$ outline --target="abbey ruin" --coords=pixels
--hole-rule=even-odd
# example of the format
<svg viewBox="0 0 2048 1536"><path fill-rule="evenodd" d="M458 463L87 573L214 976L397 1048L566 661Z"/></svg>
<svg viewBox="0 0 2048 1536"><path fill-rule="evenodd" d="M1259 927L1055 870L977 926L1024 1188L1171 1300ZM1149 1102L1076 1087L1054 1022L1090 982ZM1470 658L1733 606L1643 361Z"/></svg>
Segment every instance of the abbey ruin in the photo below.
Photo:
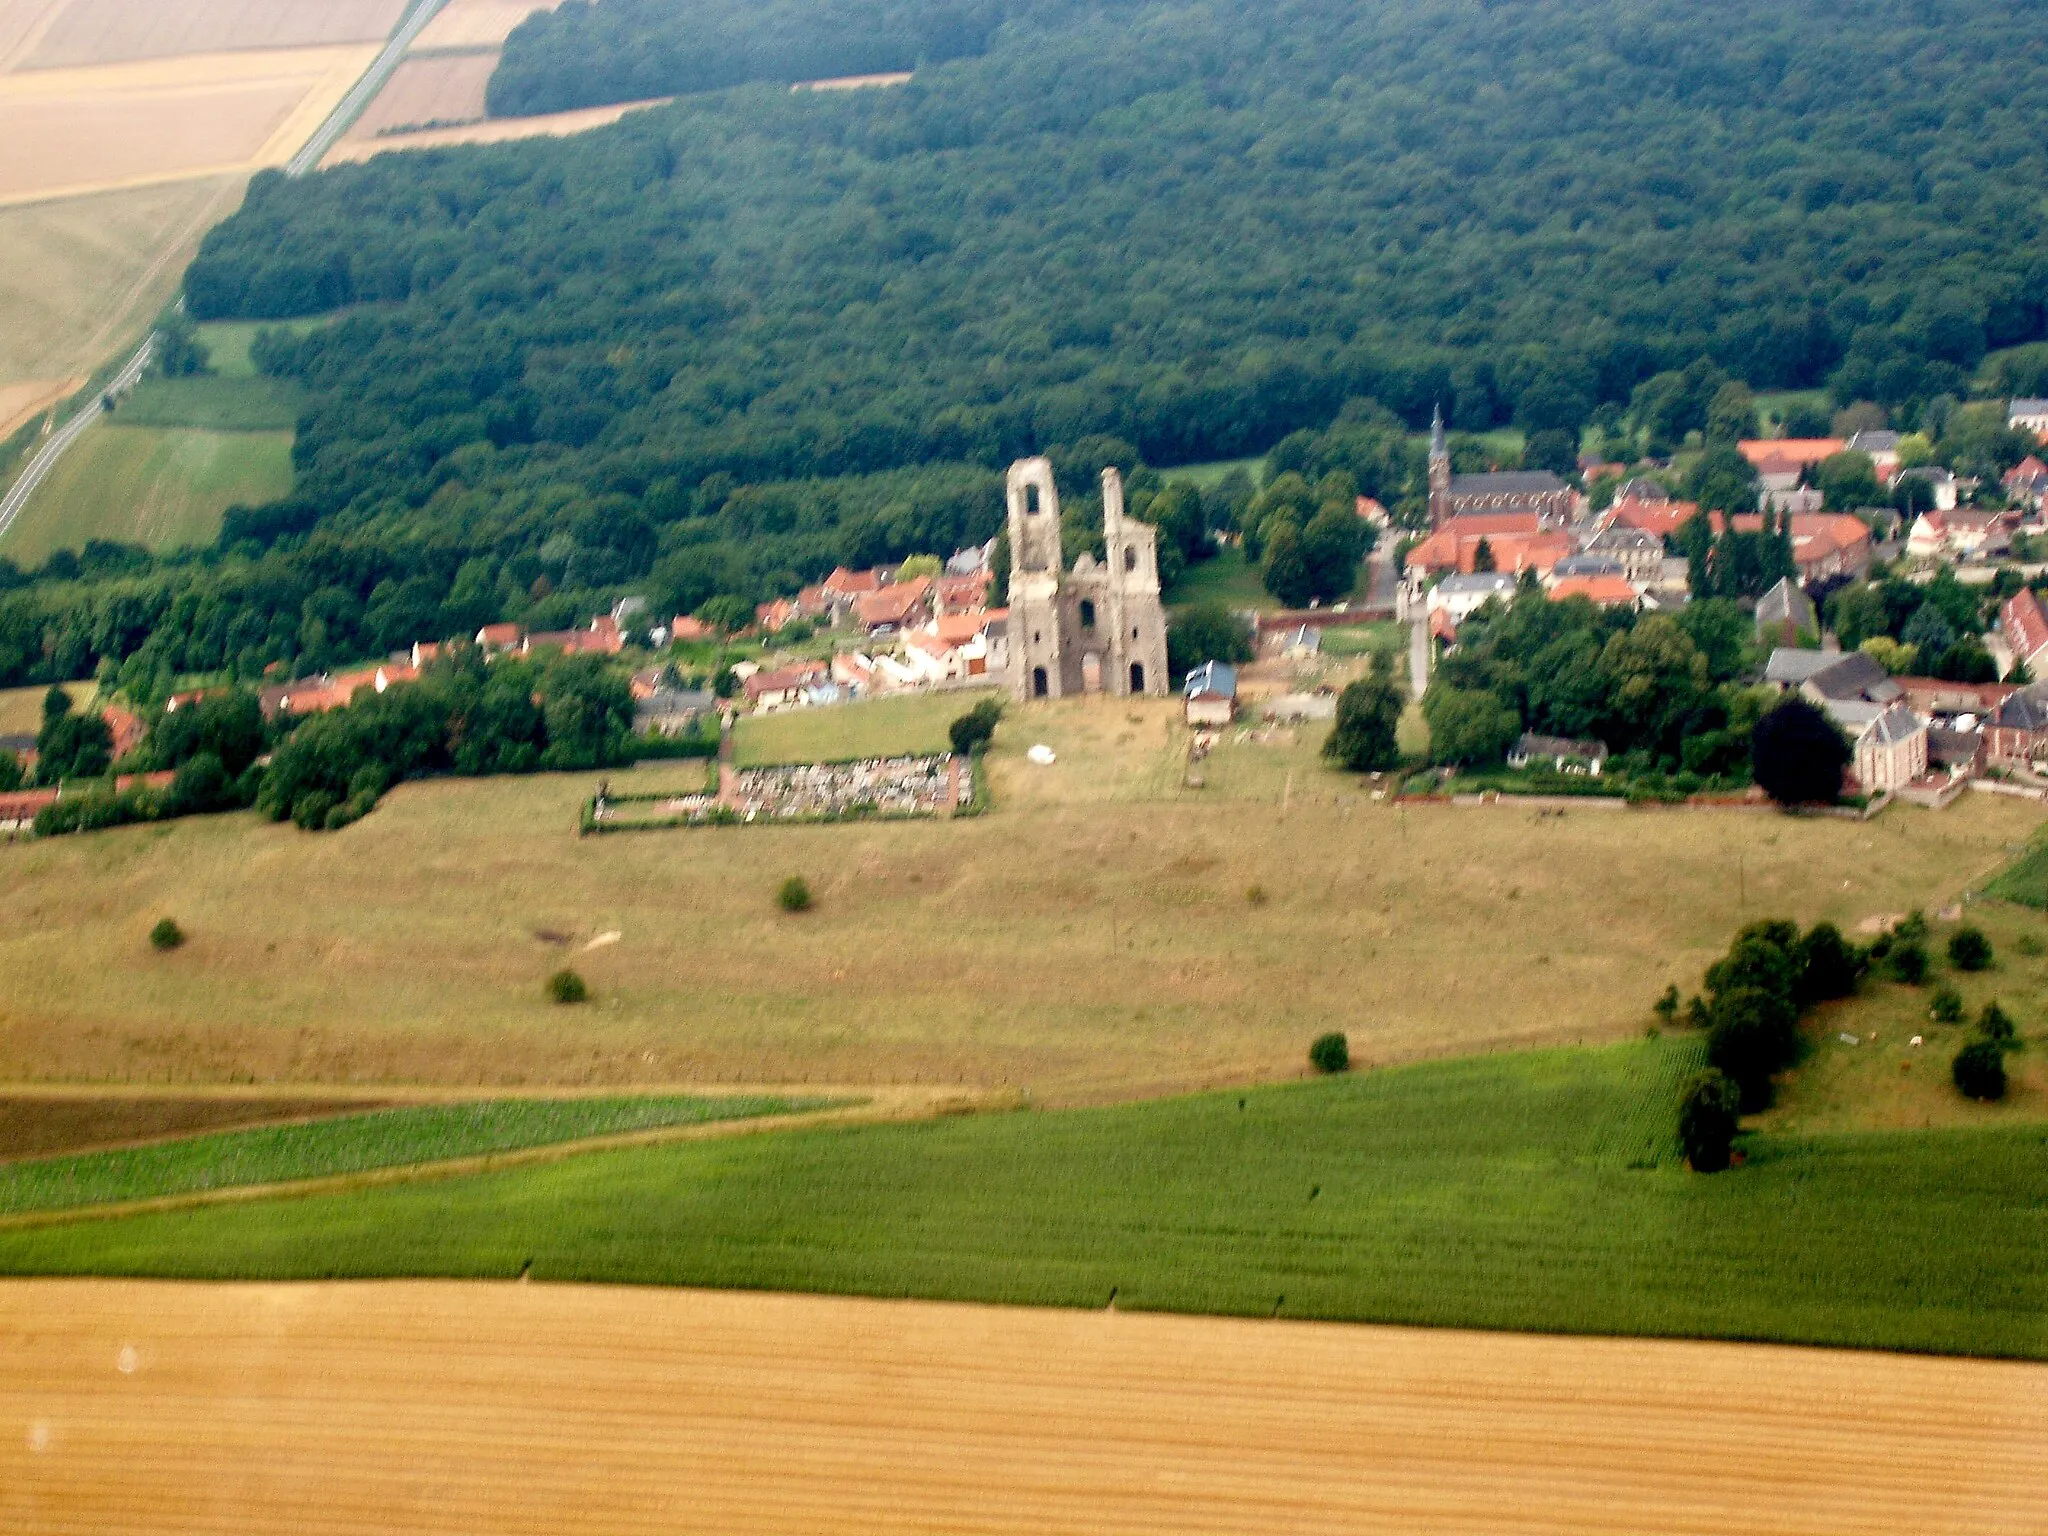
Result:
<svg viewBox="0 0 2048 1536"><path fill-rule="evenodd" d="M1089 693L1165 695L1169 690L1165 621L1160 600L1155 529L1125 516L1121 476L1113 466L1102 471L1105 560L1098 564L1091 551L1079 555L1070 571L1063 571L1059 501L1050 461L1040 456L1013 463L1007 478L1008 530L1011 553L1009 592L1009 671L1013 693L1019 700Z"/></svg>

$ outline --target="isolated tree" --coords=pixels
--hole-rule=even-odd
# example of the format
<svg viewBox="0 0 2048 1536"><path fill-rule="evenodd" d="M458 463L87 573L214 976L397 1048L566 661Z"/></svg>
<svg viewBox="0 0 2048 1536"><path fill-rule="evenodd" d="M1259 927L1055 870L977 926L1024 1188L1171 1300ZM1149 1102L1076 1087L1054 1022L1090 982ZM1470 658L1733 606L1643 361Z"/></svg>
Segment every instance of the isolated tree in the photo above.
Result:
<svg viewBox="0 0 2048 1536"><path fill-rule="evenodd" d="M778 888L776 895L777 905L785 912L794 914L808 911L813 904L813 897L807 882L801 876L793 875L786 878Z"/></svg>
<svg viewBox="0 0 2048 1536"><path fill-rule="evenodd" d="M572 1005L584 1002L588 995L587 986L578 973L566 968L551 974L546 984L546 992L550 999L558 1005Z"/></svg>
<svg viewBox="0 0 2048 1536"><path fill-rule="evenodd" d="M1918 939L1895 939L1885 957L1887 967L1893 978L1903 984L1917 986L1925 980L1929 965L1929 958L1925 945Z"/></svg>
<svg viewBox="0 0 2048 1536"><path fill-rule="evenodd" d="M1851 760L1851 749L1833 723L1818 709L1801 698L1788 698L1762 716L1751 733L1752 769L1756 782L1781 806L1834 802L1840 793L1843 772Z"/></svg>
<svg viewBox="0 0 2048 1536"><path fill-rule="evenodd" d="M1350 504L1333 500L1316 513L1301 533L1300 549L1309 573L1312 597L1328 603L1349 595L1358 580L1359 566L1369 544L1370 527L1358 517Z"/></svg>
<svg viewBox="0 0 2048 1536"><path fill-rule="evenodd" d="M1331 1032L1318 1037L1312 1044L1309 1053L1310 1061L1317 1071L1327 1074L1341 1073L1349 1069L1348 1039L1343 1033Z"/></svg>
<svg viewBox="0 0 2048 1536"><path fill-rule="evenodd" d="M185 941L185 935L175 920L167 916L160 919L152 928L149 936L152 947L160 951L167 951L181 946Z"/></svg>
<svg viewBox="0 0 2048 1536"><path fill-rule="evenodd" d="M2004 1098L2008 1084L2003 1050L1994 1042L1980 1037L1971 1039L1959 1050L1952 1063L1952 1078L1958 1090L1971 1099L1988 1102Z"/></svg>
<svg viewBox="0 0 2048 1536"><path fill-rule="evenodd" d="M1674 1026L1680 1007L1680 997L1676 984L1669 984L1652 1007L1664 1027L1668 1028Z"/></svg>
<svg viewBox="0 0 2048 1536"><path fill-rule="evenodd" d="M1291 522L1281 519L1278 529L1270 533L1265 543L1263 581L1268 591L1288 608L1303 608L1315 594L1315 579L1302 546L1302 536Z"/></svg>
<svg viewBox="0 0 2048 1536"><path fill-rule="evenodd" d="M1390 653L1376 653L1369 675L1349 683L1338 698L1332 731L1323 744L1323 756L1353 772L1382 771L1398 766L1400 755L1396 732L1406 701L1393 680Z"/></svg>
<svg viewBox="0 0 2048 1536"><path fill-rule="evenodd" d="M1722 1071L1709 1069L1692 1078L1679 1108L1679 1137L1688 1162L1695 1172L1711 1173L1725 1170L1730 1165L1732 1140L1738 1129L1743 1096L1740 1087Z"/></svg>
<svg viewBox="0 0 2048 1536"><path fill-rule="evenodd" d="M1847 997L1854 992L1863 967L1862 957L1831 922L1817 923L1800 941L1796 955L1798 975L1797 998L1804 1004Z"/></svg>
<svg viewBox="0 0 2048 1536"><path fill-rule="evenodd" d="M2005 1050L2018 1049L2017 1031L2013 1021L1995 1000L1986 1004L1975 1027L1977 1037L1987 1040Z"/></svg>
<svg viewBox="0 0 2048 1536"><path fill-rule="evenodd" d="M1929 1015L1935 1022L1948 1025L1960 1023L1964 1016L1964 1004L1961 995L1951 986L1944 984L1936 987L1930 995Z"/></svg>
<svg viewBox="0 0 2048 1536"><path fill-rule="evenodd" d="M1977 972L1987 969L1993 961L1993 951L1989 940L1981 930L1972 925L1963 925L1950 936L1947 947L1950 964L1960 972Z"/></svg>
<svg viewBox="0 0 2048 1536"><path fill-rule="evenodd" d="M949 726L949 737L953 752L961 756L967 756L987 745L1001 717L1001 703L992 696L981 700L972 709L953 720Z"/></svg>

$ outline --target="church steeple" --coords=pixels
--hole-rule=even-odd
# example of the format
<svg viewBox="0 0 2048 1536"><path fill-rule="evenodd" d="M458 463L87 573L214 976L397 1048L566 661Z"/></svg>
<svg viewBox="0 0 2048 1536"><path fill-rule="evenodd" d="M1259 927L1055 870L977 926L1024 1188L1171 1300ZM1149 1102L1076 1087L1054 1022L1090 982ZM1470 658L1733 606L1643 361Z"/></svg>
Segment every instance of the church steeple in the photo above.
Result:
<svg viewBox="0 0 2048 1536"><path fill-rule="evenodd" d="M1436 405L1432 422L1428 462L1428 510L1432 530L1442 526L1451 516L1451 464L1446 442L1440 402Z"/></svg>

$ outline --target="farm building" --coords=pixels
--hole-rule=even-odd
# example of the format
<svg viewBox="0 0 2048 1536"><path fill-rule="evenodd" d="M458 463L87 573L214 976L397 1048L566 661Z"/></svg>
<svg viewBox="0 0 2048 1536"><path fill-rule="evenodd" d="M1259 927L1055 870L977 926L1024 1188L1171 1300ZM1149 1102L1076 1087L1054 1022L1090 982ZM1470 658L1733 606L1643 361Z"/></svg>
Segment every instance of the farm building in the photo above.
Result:
<svg viewBox="0 0 2048 1536"><path fill-rule="evenodd" d="M1237 687L1235 668L1226 663L1210 661L1188 673L1185 682L1185 711L1187 723L1196 726L1224 726L1231 722L1235 714Z"/></svg>

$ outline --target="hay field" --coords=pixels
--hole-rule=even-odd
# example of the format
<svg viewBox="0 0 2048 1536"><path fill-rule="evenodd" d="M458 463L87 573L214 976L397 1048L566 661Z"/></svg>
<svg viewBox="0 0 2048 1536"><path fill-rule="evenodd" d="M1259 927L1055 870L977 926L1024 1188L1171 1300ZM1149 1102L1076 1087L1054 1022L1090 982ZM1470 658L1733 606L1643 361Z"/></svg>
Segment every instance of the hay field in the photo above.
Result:
<svg viewBox="0 0 2048 1536"><path fill-rule="evenodd" d="M523 19L537 11L554 9L560 0L452 0L426 27L411 51L416 54L440 49L495 47L500 46Z"/></svg>
<svg viewBox="0 0 2048 1536"><path fill-rule="evenodd" d="M743 715L734 726L734 751L737 767L842 761L869 756L938 754L951 751L948 725L990 695L987 689L901 695L828 707Z"/></svg>
<svg viewBox="0 0 2048 1536"><path fill-rule="evenodd" d="M365 160L375 155L392 151L507 142L538 136L567 136L610 125L630 112L665 105L669 97L536 116L490 119L457 127L433 129L360 140L347 136L322 160L322 168Z"/></svg>
<svg viewBox="0 0 2048 1536"><path fill-rule="evenodd" d="M579 840L572 831L595 774L408 784L344 833L318 837L239 814L0 848L14 919L0 934L0 1078L480 1082L933 1082L1028 1088L1042 1099L1103 1098L1298 1074L1309 1039L1344 1028L1362 1064L1638 1034L1666 981L1690 988L1742 920L1779 912L1807 921L1937 905L1984 876L2039 824L2036 806L1972 795L1942 815L1894 812L1871 824L1735 813L1538 814L1514 807L1397 809L1369 800L1369 783L1323 770L1314 743L1219 748L1203 791L1182 790L1172 703L1088 700L1014 710L991 753L995 813L968 821L689 831ZM596 995L569 1030L538 993L562 939L619 931L622 939L577 961ZM819 904L800 918L778 912L772 892L792 872L808 878ZM173 956L149 951L147 928L167 912L192 936ZM609 775L615 789L676 782L674 764ZM1061 751L1049 770L1021 760L1034 739Z"/></svg>
<svg viewBox="0 0 2048 1536"><path fill-rule="evenodd" d="M237 175L184 181L95 196L0 207L0 377L6 384L87 376L140 331L175 291L184 265L206 229L238 201L245 178Z"/></svg>
<svg viewBox="0 0 2048 1536"><path fill-rule="evenodd" d="M332 47L231 52L0 75L0 203L33 201L283 164L354 83L378 51L374 43Z"/></svg>
<svg viewBox="0 0 2048 1536"><path fill-rule="evenodd" d="M20 1282L1 1287L0 1524L25 1536L53 1533L456 1531L965 1533L1442 1533L1836 1536L1893 1531L2008 1532L2030 1528L2048 1472L2048 1371L2038 1366L1729 1345L1588 1340L751 1295L512 1285L198 1286L107 1282Z"/></svg>
<svg viewBox="0 0 2048 1536"><path fill-rule="evenodd" d="M84 382L82 375L67 379L0 382L0 440L10 436L21 426L77 390Z"/></svg>
<svg viewBox="0 0 2048 1536"><path fill-rule="evenodd" d="M401 62L386 85L345 136L349 140L376 139L407 130L419 130L430 124L466 124L485 117L485 89L498 61L495 51L477 51L420 55L415 52Z"/></svg>
<svg viewBox="0 0 2048 1536"><path fill-rule="evenodd" d="M57 548L79 549L92 537L139 544L159 550L212 542L227 506L256 506L288 494L292 484L291 431L214 431L126 426L108 422L85 433L32 496L0 543L0 553L26 568L38 564Z"/></svg>
<svg viewBox="0 0 2048 1536"><path fill-rule="evenodd" d="M17 68L43 69L178 57L241 49L295 48L382 41L406 9L406 0L67 0L56 6L39 6L35 0L11 0L17 11L42 10L33 38Z"/></svg>

